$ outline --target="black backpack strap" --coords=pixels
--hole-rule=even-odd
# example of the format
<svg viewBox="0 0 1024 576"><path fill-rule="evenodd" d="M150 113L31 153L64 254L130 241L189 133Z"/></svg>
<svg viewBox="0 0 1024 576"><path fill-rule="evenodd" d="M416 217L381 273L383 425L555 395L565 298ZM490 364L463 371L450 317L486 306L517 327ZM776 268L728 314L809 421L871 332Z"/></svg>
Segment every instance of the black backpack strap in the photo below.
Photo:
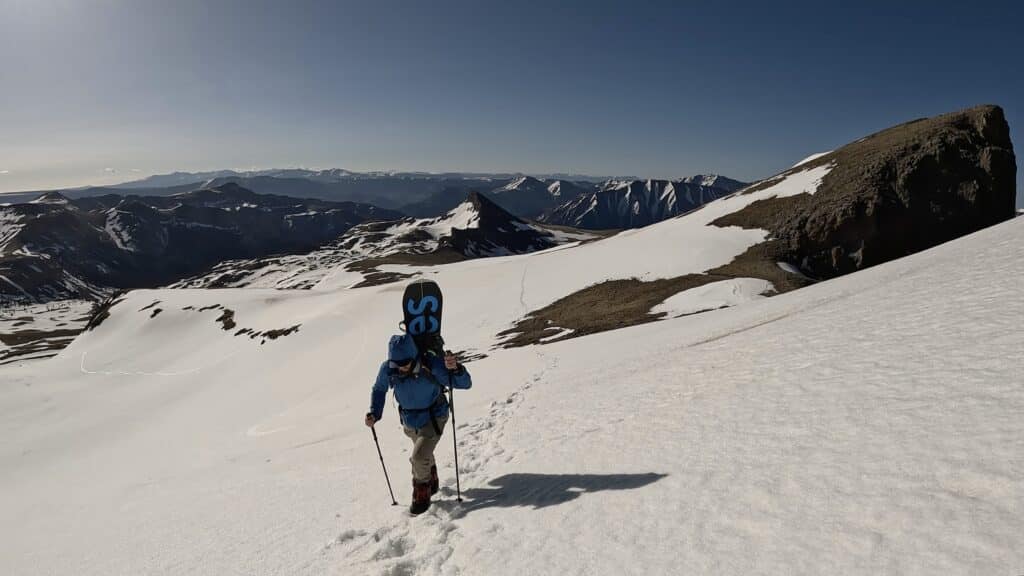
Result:
<svg viewBox="0 0 1024 576"><path fill-rule="evenodd" d="M442 433L442 431L434 413L434 408L441 405L441 403L447 404L448 402L445 393L446 389L433 374L428 366L424 372L424 373L438 388L438 395L429 409L429 412L432 424L439 437Z"/></svg>

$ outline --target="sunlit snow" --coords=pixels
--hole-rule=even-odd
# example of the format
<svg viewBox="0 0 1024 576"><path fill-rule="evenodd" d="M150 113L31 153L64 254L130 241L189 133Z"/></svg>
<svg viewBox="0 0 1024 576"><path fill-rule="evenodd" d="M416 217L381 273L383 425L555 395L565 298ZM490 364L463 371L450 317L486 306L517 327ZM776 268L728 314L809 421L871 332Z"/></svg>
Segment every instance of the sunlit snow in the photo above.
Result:
<svg viewBox="0 0 1024 576"><path fill-rule="evenodd" d="M1024 460L1024 392L1017 372L1024 361L1024 300L1018 296L1024 277L1024 220L1017 219L906 258L780 296L754 299L733 307L537 346L495 349L496 334L514 319L575 289L609 277L664 277L716 267L764 237L764 232L706 225L766 195L810 193L825 172L817 169L753 194L735 194L682 217L599 241L528 255L469 261L425 270L445 291L444 334L450 348L487 355L469 363L475 387L457 394L463 504L455 503L450 434L438 448L443 489L433 509L415 520L391 505L370 433L363 424L371 383L400 318L401 283L350 290L138 290L129 293L106 321L53 359L0 367L0 503L4 574L204 573L209 574L560 574L797 573L1006 574L1024 564ZM408 445L390 405L376 432L400 504L409 500ZM296 326L297 333L263 342L234 334L240 329L269 330ZM227 307L238 326L227 331L216 321ZM664 246L688 246L685 257L665 258ZM678 313L682 295L665 304Z"/></svg>

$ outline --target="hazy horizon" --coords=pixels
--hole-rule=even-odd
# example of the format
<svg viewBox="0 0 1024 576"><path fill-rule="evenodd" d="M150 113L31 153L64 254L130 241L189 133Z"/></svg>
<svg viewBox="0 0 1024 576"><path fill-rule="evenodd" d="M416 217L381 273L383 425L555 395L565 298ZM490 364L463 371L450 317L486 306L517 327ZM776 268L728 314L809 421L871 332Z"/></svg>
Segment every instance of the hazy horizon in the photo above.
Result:
<svg viewBox="0 0 1024 576"><path fill-rule="evenodd" d="M1021 133L1024 81L1018 74L1020 5L1010 2L987 4L984 11L954 3L865 3L836 7L810 3L682 6L670 1L628 6L607 2L493 4L473 2L326 2L98 0L0 0L0 193L113 184L176 171L246 170L298 166L380 171L617 175L669 179L710 172L749 182L776 173L812 153L829 150L894 124L986 103L1003 106L1014 137ZM1024 176L1018 173L1018 205L1022 204Z"/></svg>

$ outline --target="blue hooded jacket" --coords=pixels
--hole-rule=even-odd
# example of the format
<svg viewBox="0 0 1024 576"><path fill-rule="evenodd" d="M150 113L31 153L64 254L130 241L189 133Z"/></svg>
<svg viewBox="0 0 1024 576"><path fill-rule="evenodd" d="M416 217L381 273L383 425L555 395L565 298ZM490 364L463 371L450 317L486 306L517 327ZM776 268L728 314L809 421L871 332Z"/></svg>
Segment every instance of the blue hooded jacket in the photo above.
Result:
<svg viewBox="0 0 1024 576"><path fill-rule="evenodd" d="M451 386L460 389L469 389L472 385L471 377L463 366L449 373L442 358L432 355L426 355L419 360L411 373L406 376L400 374L395 363L418 357L417 348L410 335L396 335L391 337L388 348L388 361L382 363L372 390L370 412L376 420L382 419L387 390L392 387L399 406L402 425L416 430L431 423L431 414L437 419L447 418L449 413L448 403L443 397L444 392L441 387L447 387L451 375Z"/></svg>

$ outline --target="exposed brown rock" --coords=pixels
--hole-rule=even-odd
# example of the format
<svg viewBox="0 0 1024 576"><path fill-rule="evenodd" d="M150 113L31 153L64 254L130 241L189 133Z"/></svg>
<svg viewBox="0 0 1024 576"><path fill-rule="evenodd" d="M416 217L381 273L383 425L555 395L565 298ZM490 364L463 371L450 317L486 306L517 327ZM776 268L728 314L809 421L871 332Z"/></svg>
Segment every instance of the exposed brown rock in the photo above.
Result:
<svg viewBox="0 0 1024 576"><path fill-rule="evenodd" d="M971 109L907 123L876 133L738 192L747 194L765 189L790 174L828 164L834 165L815 193L757 201L742 210L713 221L713 225L770 230L770 239L747 250L728 264L705 272L649 282L634 279L609 281L582 289L530 314L500 336L508 337L502 345L510 347L565 339L660 319L649 310L677 292L716 281L747 276L771 281L778 293L794 290L817 280L834 277L923 250L1015 216L1016 163L1003 111L997 106L980 106ZM778 262L797 264L806 276L784 272ZM556 338L563 329L574 331Z"/></svg>
<svg viewBox="0 0 1024 576"><path fill-rule="evenodd" d="M531 313L512 328L501 333L498 337L508 337L502 342L502 347L515 347L538 343L545 338L550 338L547 343L585 335L644 323L660 319L663 315L650 314L651 308L678 292L728 278L724 276L708 274L691 274L675 278L644 282L636 279L611 280L593 285L564 297L549 305ZM553 337L564 329L572 329L571 333L558 337Z"/></svg>
<svg viewBox="0 0 1024 576"><path fill-rule="evenodd" d="M236 324L234 317L234 311L230 309L224 308L222 314L214 321L222 324L222 329L227 331L235 328Z"/></svg>
<svg viewBox="0 0 1024 576"><path fill-rule="evenodd" d="M1003 110L996 106L981 106L970 109L907 123L876 133L788 171L783 175L827 164L834 164L813 196L805 194L755 202L744 209L714 221L715 225L768 229L775 241L772 257L799 265L807 274L819 278L830 278L920 251L1013 217L1016 191L1016 162ZM773 183L771 179L741 192L748 193Z"/></svg>

